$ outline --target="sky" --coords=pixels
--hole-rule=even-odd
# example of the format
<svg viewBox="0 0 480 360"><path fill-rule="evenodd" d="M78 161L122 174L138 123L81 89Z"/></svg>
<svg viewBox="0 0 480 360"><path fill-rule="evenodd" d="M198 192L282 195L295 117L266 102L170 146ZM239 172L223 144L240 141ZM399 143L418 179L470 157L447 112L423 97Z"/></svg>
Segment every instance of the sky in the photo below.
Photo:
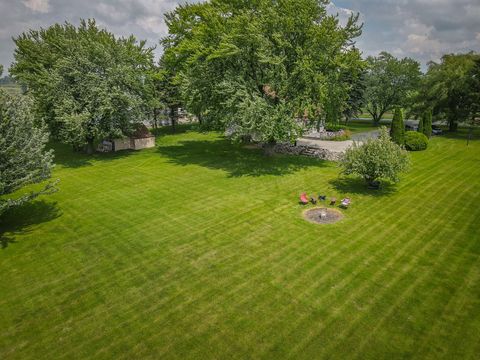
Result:
<svg viewBox="0 0 480 360"><path fill-rule="evenodd" d="M362 36L357 39L357 45L365 56L377 54L381 51L387 51L398 57L411 57L421 62L423 69L428 61L438 61L442 54L455 52L480 51L480 0L336 0L328 6L328 12L339 15L342 21L351 13L359 12L361 21L364 25ZM98 24L121 36L133 34L139 39L145 39L152 46L156 46L160 38L166 35L167 31L162 14L175 8L177 4L185 1L167 0L0 0L0 63L7 69L13 60L14 45L12 38L29 29L35 29L66 21L77 24L80 18L95 18ZM156 55L161 54L161 47L157 46Z"/></svg>

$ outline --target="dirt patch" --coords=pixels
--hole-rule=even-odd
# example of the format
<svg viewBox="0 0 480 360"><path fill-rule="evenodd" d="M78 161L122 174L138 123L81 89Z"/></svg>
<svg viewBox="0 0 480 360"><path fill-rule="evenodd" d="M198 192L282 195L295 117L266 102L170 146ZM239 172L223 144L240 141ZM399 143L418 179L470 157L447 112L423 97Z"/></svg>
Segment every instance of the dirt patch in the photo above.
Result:
<svg viewBox="0 0 480 360"><path fill-rule="evenodd" d="M343 218L343 214L339 210L331 208L312 208L304 211L303 215L306 220L313 223L322 224L330 224L335 223L339 221Z"/></svg>

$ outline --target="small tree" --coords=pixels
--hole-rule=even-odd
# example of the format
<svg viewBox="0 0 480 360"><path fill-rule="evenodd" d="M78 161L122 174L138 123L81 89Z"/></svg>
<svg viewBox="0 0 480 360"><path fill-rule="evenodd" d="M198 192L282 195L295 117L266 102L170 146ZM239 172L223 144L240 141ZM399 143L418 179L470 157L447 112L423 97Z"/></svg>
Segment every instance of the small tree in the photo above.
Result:
<svg viewBox="0 0 480 360"><path fill-rule="evenodd" d="M424 133L425 114L421 114L423 115L420 117L417 131L420 133Z"/></svg>
<svg viewBox="0 0 480 360"><path fill-rule="evenodd" d="M362 177L370 187L378 188L381 179L386 179L395 182L399 180L398 175L408 169L409 163L409 157L407 152L398 145L391 141L388 132L387 128L383 127L380 130L380 135L378 139L370 139L360 146L355 145L346 151L340 163L342 169L342 173L347 175L356 174Z"/></svg>
<svg viewBox="0 0 480 360"><path fill-rule="evenodd" d="M403 113L402 109L396 107L395 111L394 116L391 123L391 128L390 135L392 139L392 141L400 145L403 145L405 140L405 127L403 117Z"/></svg>
<svg viewBox="0 0 480 360"><path fill-rule="evenodd" d="M39 195L55 191L54 184L47 184L42 190L11 198L7 196L27 185L44 181L50 177L53 155L53 150L45 151L45 145L48 140L48 134L44 126L40 127L35 126L31 108L31 101L28 97L20 96L11 96L0 90L0 215L10 207L17 206L31 200Z"/></svg>
<svg viewBox="0 0 480 360"><path fill-rule="evenodd" d="M430 138L432 133L432 111L430 110L426 110L423 116L423 134Z"/></svg>

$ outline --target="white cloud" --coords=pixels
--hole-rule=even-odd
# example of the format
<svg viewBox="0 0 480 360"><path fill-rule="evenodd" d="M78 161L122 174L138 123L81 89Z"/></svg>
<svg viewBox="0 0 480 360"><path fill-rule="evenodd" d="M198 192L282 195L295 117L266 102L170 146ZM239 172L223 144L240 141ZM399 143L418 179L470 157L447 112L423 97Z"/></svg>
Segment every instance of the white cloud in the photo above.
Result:
<svg viewBox="0 0 480 360"><path fill-rule="evenodd" d="M22 2L26 7L35 12L44 13L48 13L50 9L50 7L49 0L23 0Z"/></svg>
<svg viewBox="0 0 480 360"><path fill-rule="evenodd" d="M136 24L146 31L152 33L161 34L165 34L169 31L162 17L156 16L144 16L142 17L141 17L136 20Z"/></svg>

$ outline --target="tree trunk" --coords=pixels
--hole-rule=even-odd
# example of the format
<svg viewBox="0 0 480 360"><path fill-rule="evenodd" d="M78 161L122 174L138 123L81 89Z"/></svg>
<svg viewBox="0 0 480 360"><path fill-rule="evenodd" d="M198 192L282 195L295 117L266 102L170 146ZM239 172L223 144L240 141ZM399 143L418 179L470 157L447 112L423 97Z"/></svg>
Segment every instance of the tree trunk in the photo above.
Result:
<svg viewBox="0 0 480 360"><path fill-rule="evenodd" d="M267 156L273 156L275 153L275 148L276 142L272 141L265 143L263 147L264 149L264 154Z"/></svg>
<svg viewBox="0 0 480 360"><path fill-rule="evenodd" d="M94 151L94 140L93 138L89 138L88 140L87 138L86 152L88 155L92 155Z"/></svg>
<svg viewBox="0 0 480 360"><path fill-rule="evenodd" d="M456 132L458 127L458 125L454 118L450 118L448 119L449 131L452 132Z"/></svg>
<svg viewBox="0 0 480 360"><path fill-rule="evenodd" d="M175 109L174 107L170 107L170 117L172 129L172 132L175 133L176 131L176 124L175 113Z"/></svg>
<svg viewBox="0 0 480 360"><path fill-rule="evenodd" d="M158 127L158 108L154 108L154 128L157 129Z"/></svg>
<svg viewBox="0 0 480 360"><path fill-rule="evenodd" d="M369 189L374 189L376 190L380 188L380 181L374 179L366 178L365 179L365 180L367 183Z"/></svg>

